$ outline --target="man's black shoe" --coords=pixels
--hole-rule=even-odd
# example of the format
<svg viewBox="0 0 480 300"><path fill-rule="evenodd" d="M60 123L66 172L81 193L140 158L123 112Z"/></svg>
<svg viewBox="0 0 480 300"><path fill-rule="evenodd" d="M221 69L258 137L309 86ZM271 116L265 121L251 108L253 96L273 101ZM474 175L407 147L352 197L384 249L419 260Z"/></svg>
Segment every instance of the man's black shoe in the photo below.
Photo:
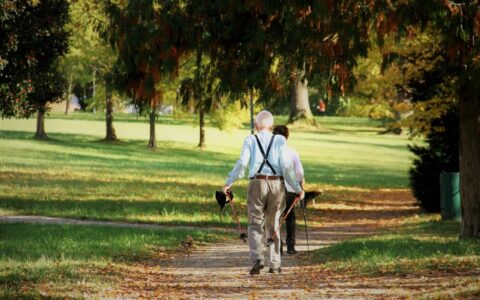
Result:
<svg viewBox="0 0 480 300"><path fill-rule="evenodd" d="M287 254L292 255L298 254L297 253L297 252L294 247L288 247L287 252Z"/></svg>
<svg viewBox="0 0 480 300"><path fill-rule="evenodd" d="M282 273L282 271L281 267L279 267L275 269L271 267L270 267L268 272L271 273L280 273L278 274Z"/></svg>
<svg viewBox="0 0 480 300"><path fill-rule="evenodd" d="M264 268L264 266L261 260L256 260L249 273L252 275L260 274L260 270Z"/></svg>

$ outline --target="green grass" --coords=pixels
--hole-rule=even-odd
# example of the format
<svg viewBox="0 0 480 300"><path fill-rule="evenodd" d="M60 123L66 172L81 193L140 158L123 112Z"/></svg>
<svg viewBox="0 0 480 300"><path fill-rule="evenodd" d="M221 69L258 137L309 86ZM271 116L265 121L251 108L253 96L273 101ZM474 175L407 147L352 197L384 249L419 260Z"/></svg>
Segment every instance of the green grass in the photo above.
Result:
<svg viewBox="0 0 480 300"><path fill-rule="evenodd" d="M423 215L418 218L411 218L407 220L406 224L394 231L385 234L345 241L316 251L314 255L317 261L323 263L325 268L334 269L339 272L349 272L374 275L383 275L392 274L396 275L421 274L426 274L434 272L454 272L476 269L480 264L480 242L472 240L459 240L458 235L461 223L439 221L437 216Z"/></svg>
<svg viewBox="0 0 480 300"><path fill-rule="evenodd" d="M207 150L201 151L196 148L198 129L188 124L160 123L157 128L159 144L158 151L150 151L145 148L149 125L144 122L117 122L115 126L121 142L113 144L99 142L104 133L104 122L87 119L93 117L83 114L72 114L68 120L55 118L46 120L46 128L52 140L45 142L33 140L34 120L0 120L0 212L4 214L30 214L108 220L115 220L169 224L184 224L204 226L219 225L233 226L233 221L228 215L220 214L213 198L214 191L222 186L225 178L237 159L243 139L249 132L245 129L223 132L213 128L207 127ZM306 130L294 129L289 143L299 150L304 164L307 181L311 188L322 186L356 186L366 188L406 187L411 157L406 147L408 140L405 136L386 136L364 131ZM325 122L334 127L351 122L350 128L368 126L374 132L377 126L364 119L319 118L320 122ZM233 187L242 207L244 202L246 180L241 180ZM244 213L241 221L247 222Z"/></svg>
<svg viewBox="0 0 480 300"><path fill-rule="evenodd" d="M199 230L189 231L124 229L103 227L31 225L19 224L12 225L0 224L0 290L0 297L39 298L38 286L45 283L69 286L68 282L88 280L91 288L99 288L106 277L97 280L97 273L109 264L127 264L149 258L162 247L173 248L188 234L196 240L204 242L221 239L220 235L200 229L214 226L235 227L229 209L221 214L213 197L215 190L222 186L226 176L236 161L244 138L249 132L247 128L224 132L207 126L207 148L201 152L196 146L198 142L198 129L195 117L184 118L160 117L157 124L158 151L147 150L148 124L146 118L122 114L116 114L115 128L121 141L113 144L101 142L105 132L103 114L75 114L65 116L58 114L47 117L46 128L51 140L45 142L32 139L36 120L0 120L0 214L25 214L134 222L144 222L173 225L180 224L199 226ZM407 187L407 171L411 163L411 156L405 146L410 142L405 136L379 135L378 122L356 118L317 118L321 128L292 129L290 145L300 151L309 188L340 186L367 188L365 189ZM245 203L246 180L241 180L234 187L242 222L246 224ZM280 116L278 122L286 122L286 117Z"/></svg>
<svg viewBox="0 0 480 300"><path fill-rule="evenodd" d="M196 243L202 243L229 239L232 235L210 231L200 230L156 229L148 230L144 229L70 225L0 224L0 297L6 298L18 294L25 296L19 289L26 283L36 284L48 281L67 286L71 282L86 281L93 287L100 288L105 278L97 276L95 269L104 268L110 264L126 264L147 259L159 251L172 250L179 246L180 242L191 236Z"/></svg>

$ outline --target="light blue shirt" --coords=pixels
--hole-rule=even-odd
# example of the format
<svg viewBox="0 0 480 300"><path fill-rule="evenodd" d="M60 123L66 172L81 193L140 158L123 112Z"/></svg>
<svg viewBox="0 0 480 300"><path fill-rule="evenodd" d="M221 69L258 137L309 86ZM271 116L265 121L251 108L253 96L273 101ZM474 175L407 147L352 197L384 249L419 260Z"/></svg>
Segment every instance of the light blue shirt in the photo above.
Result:
<svg viewBox="0 0 480 300"><path fill-rule="evenodd" d="M244 141L239 160L236 163L234 167L227 177L226 185L230 185L236 180L244 177L244 173L248 164L249 167L249 178L253 177L258 173L266 175L275 175L266 162L261 171L259 169L264 159L258 146L254 135L249 135ZM286 140L282 135L276 135L272 145L268 156L268 160L271 166L275 169L276 175L284 177L286 182L293 188L294 192L299 193L301 189L295 173L293 163L288 154ZM273 135L270 131L264 130L257 133L259 139L263 149L266 153L270 141Z"/></svg>

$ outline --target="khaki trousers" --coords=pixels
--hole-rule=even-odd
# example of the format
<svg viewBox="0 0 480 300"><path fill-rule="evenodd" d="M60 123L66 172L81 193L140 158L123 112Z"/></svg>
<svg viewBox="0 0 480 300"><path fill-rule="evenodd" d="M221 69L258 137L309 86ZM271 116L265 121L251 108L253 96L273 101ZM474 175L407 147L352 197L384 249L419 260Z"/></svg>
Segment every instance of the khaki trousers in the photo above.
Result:
<svg viewBox="0 0 480 300"><path fill-rule="evenodd" d="M275 180L253 179L249 182L247 194L247 202L249 222L248 229L248 238L250 259L252 263L258 260L265 264L264 251L264 246L266 239L270 238L278 227L280 218L285 208L285 202L286 190L283 180ZM275 238L275 243L268 248L268 265L273 268L277 268L281 266L280 245L280 231ZM264 233L264 226L266 231Z"/></svg>

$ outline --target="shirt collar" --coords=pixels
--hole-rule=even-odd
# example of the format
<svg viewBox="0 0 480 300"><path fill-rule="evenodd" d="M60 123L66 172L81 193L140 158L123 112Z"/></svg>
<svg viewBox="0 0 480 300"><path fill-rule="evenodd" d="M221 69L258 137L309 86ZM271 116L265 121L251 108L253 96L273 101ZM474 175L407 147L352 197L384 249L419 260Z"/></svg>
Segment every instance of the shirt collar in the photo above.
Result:
<svg viewBox="0 0 480 300"><path fill-rule="evenodd" d="M259 131L258 130L258 134L272 134L272 132L267 129L263 129Z"/></svg>

